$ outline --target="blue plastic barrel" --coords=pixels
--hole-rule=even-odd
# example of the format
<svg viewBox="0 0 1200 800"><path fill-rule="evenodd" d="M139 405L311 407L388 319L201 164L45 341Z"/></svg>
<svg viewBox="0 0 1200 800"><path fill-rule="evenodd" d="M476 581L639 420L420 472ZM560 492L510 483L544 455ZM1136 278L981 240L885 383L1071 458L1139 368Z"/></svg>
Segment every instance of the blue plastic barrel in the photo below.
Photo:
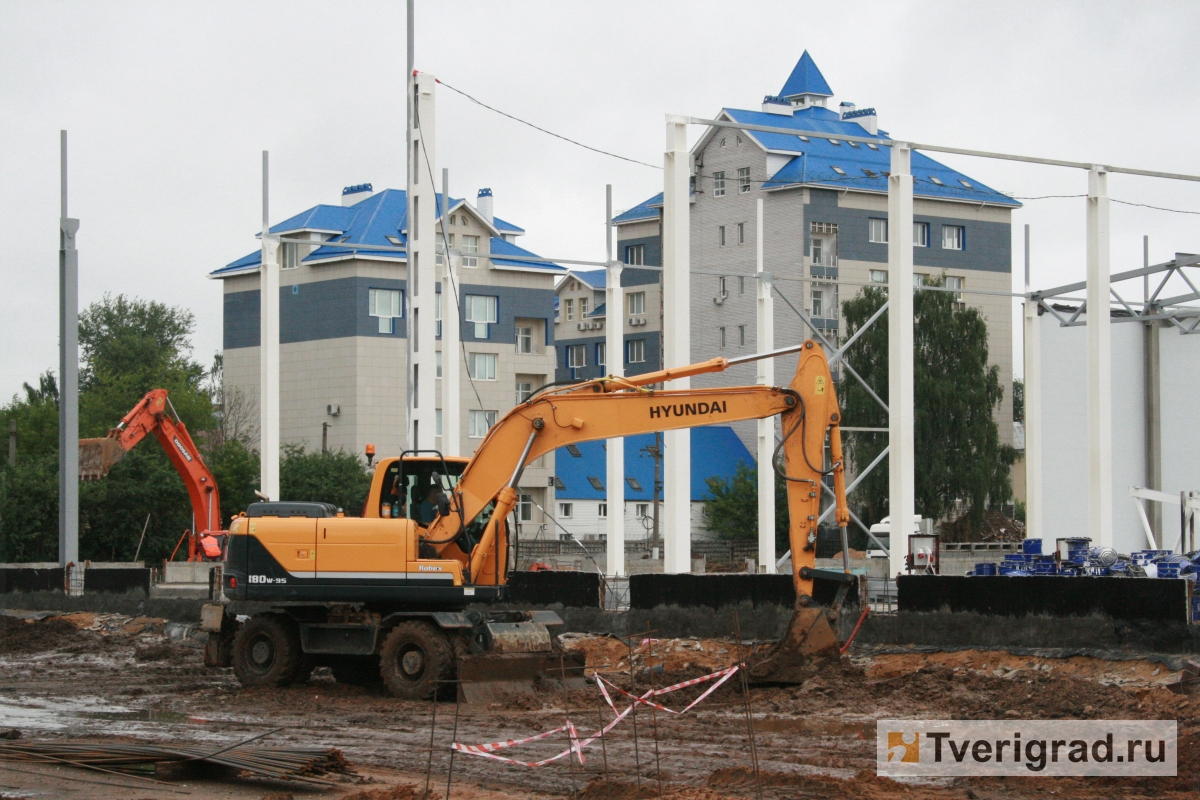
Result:
<svg viewBox="0 0 1200 800"><path fill-rule="evenodd" d="M1022 541L1022 553L1028 555L1039 555L1043 553L1042 544L1042 539L1038 538L1027 538Z"/></svg>
<svg viewBox="0 0 1200 800"><path fill-rule="evenodd" d="M997 565L994 563L987 562L989 563L976 563L974 573L977 576L995 576L997 573Z"/></svg>

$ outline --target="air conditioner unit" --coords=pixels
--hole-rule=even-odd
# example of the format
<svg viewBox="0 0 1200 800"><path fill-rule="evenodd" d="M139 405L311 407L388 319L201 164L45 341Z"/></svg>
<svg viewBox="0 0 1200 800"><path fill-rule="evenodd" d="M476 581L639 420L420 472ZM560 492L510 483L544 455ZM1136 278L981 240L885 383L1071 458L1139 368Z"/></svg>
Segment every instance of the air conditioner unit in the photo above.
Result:
<svg viewBox="0 0 1200 800"><path fill-rule="evenodd" d="M327 415L336 417L340 415L340 404L327 404Z"/></svg>
<svg viewBox="0 0 1200 800"><path fill-rule="evenodd" d="M585 327L586 323L580 322L581 323L577 323L577 330L585 330Z"/></svg>

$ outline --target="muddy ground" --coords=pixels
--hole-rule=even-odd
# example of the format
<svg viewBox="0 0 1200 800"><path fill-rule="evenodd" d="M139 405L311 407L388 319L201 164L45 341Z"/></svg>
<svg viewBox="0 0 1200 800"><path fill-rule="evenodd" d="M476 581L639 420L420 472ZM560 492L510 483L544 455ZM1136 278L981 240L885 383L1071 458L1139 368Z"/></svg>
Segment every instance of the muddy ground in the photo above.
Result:
<svg viewBox="0 0 1200 800"><path fill-rule="evenodd" d="M1055 659L976 651L945 653L883 652L856 651L839 670L817 677L801 687L752 688L748 696L760 773L753 774L742 684L732 679L684 717L641 711L626 722L586 752L585 766L562 759L536 770L460 754L453 758L452 797L487 799L508 797L671 798L753 798L826 798L1194 797L1200 795L1200 697L1174 695L1161 687L1180 675L1155 659L1115 661L1083 657ZM17 729L23 739L60 738L95 741L115 738L224 746L279 727L265 742L273 746L325 746L341 748L361 777L321 791L243 782L181 784L173 791L155 785L144 791L79 781L98 776L72 769L0 763L0 797L133 798L169 797L212 798L315 797L362 800L421 797L428 773L433 794L445 797L451 740L477 744L533 735L572 720L585 736L613 717L594 689L479 707L426 703L400 702L377 689L340 685L323 669L307 684L284 689L241 689L230 670L203 667L199 638L162 620L82 613L32 620L0 615L0 730ZM1179 777L1135 780L1040 778L958 779L906 785L875 777L875 721L894 718L1177 719L1180 725ZM651 640L631 647L613 638L570 636L565 644L586 651L589 665L628 689L632 677L638 691L696 677L731 664L753 646L718 640ZM566 749L567 739L557 737L504 751L519 758L537 761ZM698 685L663 698L666 706L681 709L705 688Z"/></svg>

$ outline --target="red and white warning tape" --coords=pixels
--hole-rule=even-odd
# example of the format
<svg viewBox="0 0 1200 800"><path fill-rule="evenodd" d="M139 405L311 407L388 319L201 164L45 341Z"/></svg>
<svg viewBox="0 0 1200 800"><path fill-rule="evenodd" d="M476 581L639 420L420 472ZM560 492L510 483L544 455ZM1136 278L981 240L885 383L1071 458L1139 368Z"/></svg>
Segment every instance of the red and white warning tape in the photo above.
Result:
<svg viewBox="0 0 1200 800"><path fill-rule="evenodd" d="M640 697L623 690L597 673L595 677L600 691L616 715L612 721L586 739L580 740L578 732L570 718L562 727L521 739L512 739L477 745L466 745L455 742L450 746L456 751L512 764L533 768L542 766L574 753L581 765L585 763L584 749L610 731L630 714L638 704L643 704L668 713L682 715L693 708L716 690L738 670L740 664L723 670L657 690L649 690ZM498 755L495 751L548 738L566 732L571 746L557 754L539 761L529 762ZM653 702L649 698L667 694L714 679L717 681L684 709L677 711ZM618 711L605 685L632 699L630 705L623 711Z"/></svg>

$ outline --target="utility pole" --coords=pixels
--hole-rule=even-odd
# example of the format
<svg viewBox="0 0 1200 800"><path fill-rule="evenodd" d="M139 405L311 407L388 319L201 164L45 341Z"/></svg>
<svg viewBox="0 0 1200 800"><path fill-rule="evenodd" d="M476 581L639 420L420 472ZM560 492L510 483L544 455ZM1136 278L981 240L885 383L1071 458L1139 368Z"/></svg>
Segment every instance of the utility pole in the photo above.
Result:
<svg viewBox="0 0 1200 800"><path fill-rule="evenodd" d="M914 353L913 280L913 177L911 169L911 149L907 143L893 142L891 154L891 174L888 179L888 275L889 473L890 556L888 578L903 572L915 513L914 386L913 369Z"/></svg>
<svg viewBox="0 0 1200 800"><path fill-rule="evenodd" d="M605 297L606 313L605 368L609 376L624 377L624 296L621 284L622 264L613 258L613 230L612 185L606 185L606 263L607 267ZM620 437L608 438L606 445L606 501L607 507L606 534L607 572L614 577L626 574L624 513L625 499L624 488L625 474L624 439Z"/></svg>
<svg viewBox="0 0 1200 800"><path fill-rule="evenodd" d="M78 564L79 503L78 332L78 253L75 242L80 220L68 218L68 192L67 131L60 131L60 239L59 262L60 295L59 490L59 565Z"/></svg>

